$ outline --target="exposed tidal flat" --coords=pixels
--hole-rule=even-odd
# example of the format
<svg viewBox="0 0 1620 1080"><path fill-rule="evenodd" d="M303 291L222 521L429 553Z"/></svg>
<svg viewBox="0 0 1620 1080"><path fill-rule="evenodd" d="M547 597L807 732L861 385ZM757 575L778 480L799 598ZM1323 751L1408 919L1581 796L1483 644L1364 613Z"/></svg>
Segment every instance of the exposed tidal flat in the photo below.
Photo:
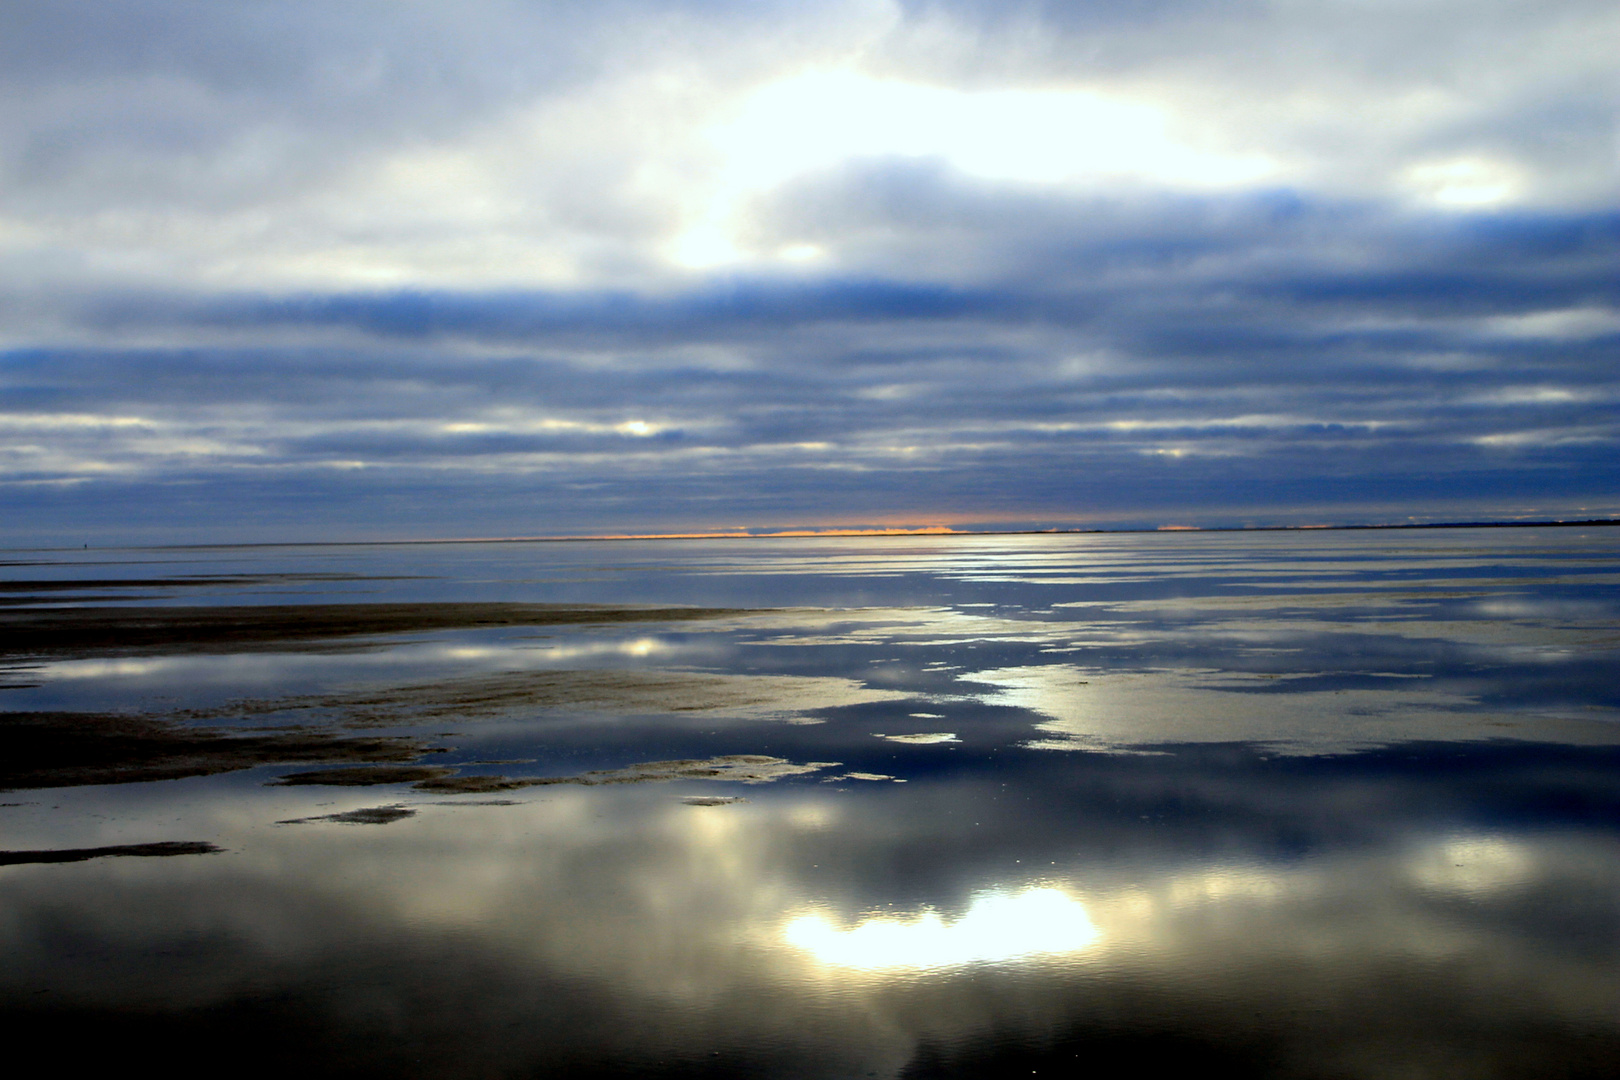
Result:
<svg viewBox="0 0 1620 1080"><path fill-rule="evenodd" d="M12 1039L49 1042L59 1063L353 1076L1029 1076L1189 1068L1278 1077L1608 1077L1620 1064L1620 528L1211 533L0 552L0 1014Z"/></svg>

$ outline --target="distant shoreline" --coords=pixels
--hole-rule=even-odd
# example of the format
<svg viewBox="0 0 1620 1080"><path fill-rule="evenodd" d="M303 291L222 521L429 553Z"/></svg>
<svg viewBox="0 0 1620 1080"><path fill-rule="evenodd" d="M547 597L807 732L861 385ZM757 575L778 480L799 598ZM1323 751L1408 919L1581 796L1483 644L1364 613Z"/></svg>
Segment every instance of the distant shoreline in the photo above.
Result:
<svg viewBox="0 0 1620 1080"><path fill-rule="evenodd" d="M4 552L104 551L148 549L171 550L193 550L313 547L360 547L425 545L744 540L823 539L856 539L863 540L1009 536L1114 535L1187 532L1194 533L1304 532L1620 526L1620 517L1570 520L1490 521L1324 525L1219 526L1210 527L1171 525L1153 527L960 530L938 527L876 530L830 529L823 531L801 530L755 533L623 534L568 536L484 537L311 541L273 541L160 544L142 543L54 547L0 548Z"/></svg>

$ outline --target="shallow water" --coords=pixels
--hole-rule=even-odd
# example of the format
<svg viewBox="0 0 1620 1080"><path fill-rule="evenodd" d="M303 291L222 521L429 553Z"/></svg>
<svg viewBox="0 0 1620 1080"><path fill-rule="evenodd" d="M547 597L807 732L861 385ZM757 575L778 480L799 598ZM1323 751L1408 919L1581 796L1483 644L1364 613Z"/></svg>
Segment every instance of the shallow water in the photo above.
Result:
<svg viewBox="0 0 1620 1080"><path fill-rule="evenodd" d="M1620 528L1523 529L229 548L0 553L0 706L10 791L0 794L0 1003L12 1036L52 1040L62 1061L109 1064L152 1056L179 1068L401 1076L585 1075L966 1076L1224 1066L1254 1076L1614 1076L1620 1041ZM287 605L395 605L386 625L355 607L317 627L288 617Z"/></svg>

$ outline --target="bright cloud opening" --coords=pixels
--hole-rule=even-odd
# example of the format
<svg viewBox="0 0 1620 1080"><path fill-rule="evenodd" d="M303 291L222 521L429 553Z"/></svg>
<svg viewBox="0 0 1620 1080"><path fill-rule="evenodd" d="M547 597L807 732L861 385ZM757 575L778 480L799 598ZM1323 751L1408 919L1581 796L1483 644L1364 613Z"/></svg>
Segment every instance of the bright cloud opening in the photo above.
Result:
<svg viewBox="0 0 1620 1080"><path fill-rule="evenodd" d="M1039 183L1118 177L1148 180L1175 186L1214 187L1250 182L1273 170L1273 163L1260 157L1211 154L1176 142L1167 131L1170 118L1159 108L1086 91L966 90L871 78L848 72L810 72L771 84L751 96L734 119L710 132L710 138L725 153L731 181L753 188L767 188L802 173L862 156L938 157L970 175Z"/></svg>
<svg viewBox="0 0 1620 1080"><path fill-rule="evenodd" d="M865 156L937 159L966 174L988 179L1041 184L1101 184L1136 181L1174 188L1222 188L1253 182L1276 171L1276 163L1260 156L1213 153L1183 144L1170 135L1170 116L1161 108L1081 90L966 90L874 78L845 71L808 72L767 85L749 97L731 119L707 131L710 142L723 154L721 189L705 213L672 245L675 259L689 266L705 266L735 259L739 253L729 242L730 224L741 200L801 175ZM792 261L805 246L780 251L778 256Z"/></svg>
<svg viewBox="0 0 1620 1080"><path fill-rule="evenodd" d="M1440 205L1461 208L1483 207L1504 202L1518 194L1521 186L1516 170L1504 163L1477 158L1464 158L1451 161L1420 165L1408 170L1408 182L1422 195Z"/></svg>

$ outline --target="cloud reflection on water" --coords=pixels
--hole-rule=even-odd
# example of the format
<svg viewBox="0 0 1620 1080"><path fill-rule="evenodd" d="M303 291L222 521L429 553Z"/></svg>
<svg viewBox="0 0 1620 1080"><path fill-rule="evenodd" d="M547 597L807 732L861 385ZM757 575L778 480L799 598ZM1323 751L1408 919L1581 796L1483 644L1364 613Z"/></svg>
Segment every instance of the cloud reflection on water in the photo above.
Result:
<svg viewBox="0 0 1620 1080"><path fill-rule="evenodd" d="M796 917L783 928L783 940L827 965L864 971L929 970L1082 951L1099 937L1082 903L1058 889L1033 887L1011 894L992 892L975 897L962 917L949 922L932 910L908 919L889 916L867 917L846 930L818 913Z"/></svg>
<svg viewBox="0 0 1620 1080"><path fill-rule="evenodd" d="M622 1054L697 1060L716 1046L759 1069L846 1076L854 1061L894 1076L926 1046L962 1047L992 1037L1036 1045L1069 1029L1146 1029L1209 1040L1224 1026L1308 1062L1324 1043L1366 1049L1386 1028L1450 1013L1516 1029L1558 1028L1614 1043L1614 948L1601 940L1617 879L1613 835L1568 827L1532 833L1474 828L1443 831L1408 808L1445 798L1448 780L1420 773L1381 782L1355 757L1313 765L1329 789L1362 799L1360 830L1347 837L1318 809L1323 786L1256 783L1180 822L1112 812L1110 792L1062 791L1055 756L1037 755L1046 783L1025 775L1019 790L1058 796L1058 805L1030 803L967 777L922 788L868 788L855 797L811 789L752 790L749 804L684 807L669 789L562 791L506 808L419 803L418 816L366 831L323 822L281 832L263 823L293 804L281 790L239 798L220 784L149 806L143 816L214 836L236 854L178 868L112 864L8 870L3 918L7 1000L48 988L58 1001L171 1019L289 1000L352 1031L389 1030L386 1014L451 1054L492 1055L503 1072L574 1054L607 1053L614 1030L640 1033ZM1133 766L1137 805L1161 804L1195 783L1224 784L1227 767L1214 758L1200 766ZM1264 804L1277 822L1294 821L1308 855L1266 854L1253 812ZM594 1021L573 1031L542 1015L556 992L589 1004ZM1464 1054L1467 1040L1442 1028L1418 1031L1427 1054ZM81 946L64 964L47 927L71 925ZM539 1042L496 1035L513 1022L546 1034ZM1546 765L1509 773L1509 788Z"/></svg>
<svg viewBox="0 0 1620 1080"><path fill-rule="evenodd" d="M80 659L42 668L41 687L5 691L8 703L170 694L187 708L274 686L276 708L315 714L305 687L341 722L410 722L457 748L434 763L534 777L745 752L841 767L745 788L681 782L517 789L494 801L395 788L263 787L284 768L177 782L27 793L0 810L9 845L44 851L187 839L226 849L211 857L7 867L0 878L0 1017L17 1033L113 1031L115 1044L221 1061L245 1032L274 1032L265 1070L344 1061L388 1077L625 1071L824 1077L1023 1073L1086 1060L1106 1073L1168 1062L1258 1076L1603 1076L1620 1056L1620 846L1613 660L1613 540L1500 531L1492 535L964 538L754 547L759 560L710 547L533 548L383 552L376 560L437 564L452 595L461 575L529 599L727 603L764 598L790 611L625 631L463 631L377 640L359 652ZM360 830L343 815L384 805L415 812ZM588 556L597 584L558 586Z"/></svg>
<svg viewBox="0 0 1620 1080"><path fill-rule="evenodd" d="M1569 743L1620 744L1620 725L1597 718L1572 719L1536 714L1512 716L1480 708L1472 696L1428 685L1422 677L1377 673L1360 677L1384 684L1376 688L1293 688L1281 679L1214 671L1154 671L1126 673L1057 663L974 672L970 680L998 688L981 699L987 703L1027 709L1047 718L1035 726L1041 736L1024 744L1036 749L1108 751L1193 742L1257 744L1279 753L1338 753L1410 740L1504 738L1555 738Z"/></svg>

